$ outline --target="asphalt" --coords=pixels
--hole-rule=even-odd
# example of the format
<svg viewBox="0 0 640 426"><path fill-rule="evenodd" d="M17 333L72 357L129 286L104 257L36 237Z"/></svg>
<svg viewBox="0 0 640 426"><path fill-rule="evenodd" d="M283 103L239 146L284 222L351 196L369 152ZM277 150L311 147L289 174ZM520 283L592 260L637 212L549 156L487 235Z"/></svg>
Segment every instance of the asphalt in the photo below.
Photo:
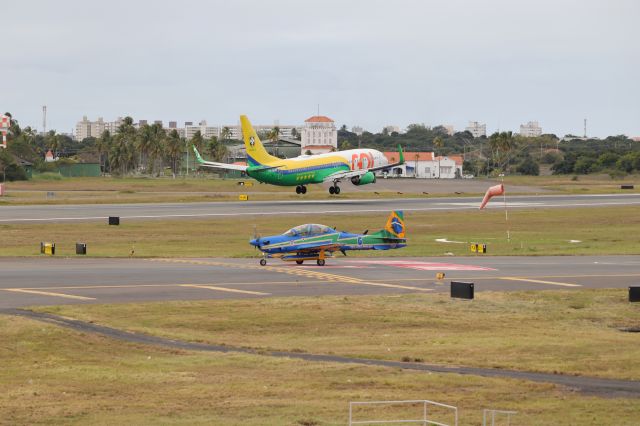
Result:
<svg viewBox="0 0 640 426"><path fill-rule="evenodd" d="M173 203L46 205L0 206L0 223L51 223L73 221L103 221L109 216L119 216L122 220L159 219L188 219L214 217L226 217L248 215L288 215L385 212L392 210L417 211L449 211L478 209L481 199L477 197L451 197L447 198L421 198L342 200L338 199L305 201L301 200L288 201ZM511 196L507 198L507 208L538 208L623 206L640 205L640 194L602 194L600 195L535 195ZM501 199L490 203L487 208L492 209L503 209L504 205Z"/></svg>
<svg viewBox="0 0 640 426"><path fill-rule="evenodd" d="M488 257L479 256L471 257L407 258L332 258L323 268L312 263L300 266L272 259L266 267L259 266L258 259L108 259L84 258L0 258L0 309L19 308L34 305L50 305L84 303L121 303L154 301L337 295L355 295L448 292L452 280L472 282L476 291L565 290L588 288L626 288L640 283L640 256ZM446 274L444 280L435 279L438 272Z"/></svg>

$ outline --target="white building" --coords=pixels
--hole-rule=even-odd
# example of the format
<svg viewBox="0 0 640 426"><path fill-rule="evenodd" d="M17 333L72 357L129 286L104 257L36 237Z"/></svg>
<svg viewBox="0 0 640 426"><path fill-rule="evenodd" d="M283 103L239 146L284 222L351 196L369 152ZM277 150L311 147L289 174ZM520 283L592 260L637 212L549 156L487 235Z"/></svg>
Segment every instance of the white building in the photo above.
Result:
<svg viewBox="0 0 640 426"><path fill-rule="evenodd" d="M220 128L216 126L208 126L206 120L201 120L196 126L191 122L186 122L184 127L182 136L189 140L194 136L197 131L200 131L203 138L208 139L214 136L219 138L220 132Z"/></svg>
<svg viewBox="0 0 640 426"><path fill-rule="evenodd" d="M354 126L351 128L351 132L357 134L355 135L360 136L363 134L364 130L362 127L358 126Z"/></svg>
<svg viewBox="0 0 640 426"><path fill-rule="evenodd" d="M301 133L301 149L303 154L309 151L313 154L325 153L337 150L337 130L333 120L325 116L313 116L305 120L305 125Z"/></svg>
<svg viewBox="0 0 640 426"><path fill-rule="evenodd" d="M383 133L390 135L395 132L397 133L401 133L401 130L399 126L392 125L388 125L383 128Z"/></svg>
<svg viewBox="0 0 640 426"><path fill-rule="evenodd" d="M477 138L482 136L486 136L486 124L482 123L482 124L476 121L470 121L468 126L464 129L469 132L474 136L472 137Z"/></svg>
<svg viewBox="0 0 640 426"><path fill-rule="evenodd" d="M122 117L118 117L114 122L105 122L102 116L95 121L88 120L87 116L83 116L83 119L76 124L74 135L75 140L80 141L84 140L85 138L92 137L96 138L100 137L105 130L107 130L113 135L124 121Z"/></svg>
<svg viewBox="0 0 640 426"><path fill-rule="evenodd" d="M539 137L542 133L542 129L537 121L529 121L528 123L520 126L520 135L526 137Z"/></svg>
<svg viewBox="0 0 640 426"><path fill-rule="evenodd" d="M455 155L440 157L436 157L433 152L404 152L405 164L395 167L388 174L395 177L409 177L425 179L450 179L462 177L463 173L462 167L463 163L462 155ZM398 152L383 152L389 163L394 163L398 161Z"/></svg>
<svg viewBox="0 0 640 426"><path fill-rule="evenodd" d="M454 126L449 124L445 125L442 125L442 126L446 131L448 135L453 136L455 131Z"/></svg>

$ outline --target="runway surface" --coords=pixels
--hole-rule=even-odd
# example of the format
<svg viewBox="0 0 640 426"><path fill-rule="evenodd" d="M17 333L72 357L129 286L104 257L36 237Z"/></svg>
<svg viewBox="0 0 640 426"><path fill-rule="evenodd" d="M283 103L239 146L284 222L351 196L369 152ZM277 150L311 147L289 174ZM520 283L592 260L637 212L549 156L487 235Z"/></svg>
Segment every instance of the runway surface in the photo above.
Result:
<svg viewBox="0 0 640 426"><path fill-rule="evenodd" d="M79 303L102 303L298 296L386 294L448 292L451 279L474 282L476 291L499 291L598 288L623 288L640 283L640 256L513 257L476 257L408 258L331 258L323 268L313 264L300 266L273 260L265 267L260 266L257 259L103 259L81 258L0 258L0 309L15 308L33 305L49 305ZM445 280L435 280L436 272L445 272Z"/></svg>
<svg viewBox="0 0 640 426"><path fill-rule="evenodd" d="M416 211L447 211L469 209L477 209L481 200L477 197L456 197L452 198L417 198L397 199L285 201L241 202L164 203L156 204L103 204L0 206L0 224L45 222L49 223L73 221L97 221L104 220L109 216L118 216L124 219L188 219L214 217L227 217L245 215L288 215L353 213L386 212L393 210ZM600 195L543 195L511 196L507 198L508 208L542 208L619 206L640 205L640 194L604 194ZM503 208L502 200L489 204L488 208Z"/></svg>

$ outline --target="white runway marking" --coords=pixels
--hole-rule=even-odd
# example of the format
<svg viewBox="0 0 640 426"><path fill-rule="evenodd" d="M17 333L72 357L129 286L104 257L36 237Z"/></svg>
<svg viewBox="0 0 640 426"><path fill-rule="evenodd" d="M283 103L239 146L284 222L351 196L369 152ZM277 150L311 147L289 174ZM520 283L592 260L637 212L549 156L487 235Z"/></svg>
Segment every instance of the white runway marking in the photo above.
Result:
<svg viewBox="0 0 640 426"><path fill-rule="evenodd" d="M32 294L47 296L56 297L66 298L78 300L96 300L96 298L80 296L66 294L50 292L41 291L37 290L25 289L14 288L12 289L4 289L5 291L25 293Z"/></svg>

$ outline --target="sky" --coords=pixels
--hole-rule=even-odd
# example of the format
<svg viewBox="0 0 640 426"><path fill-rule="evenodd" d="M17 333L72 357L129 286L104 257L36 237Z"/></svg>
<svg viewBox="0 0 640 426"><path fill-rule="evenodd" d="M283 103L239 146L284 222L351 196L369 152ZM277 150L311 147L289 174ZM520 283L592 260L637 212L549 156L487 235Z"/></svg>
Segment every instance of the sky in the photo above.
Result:
<svg viewBox="0 0 640 426"><path fill-rule="evenodd" d="M133 119L191 121L206 119L210 125L237 124L239 114L247 114L254 124L299 124L319 111L335 120L337 125L358 126L377 133L386 125L405 127L410 123L449 124L462 131L470 120L486 123L488 134L496 130L519 130L519 124L538 120L545 133L582 135L584 118L588 118L588 135L602 137L615 134L640 135L640 2L633 0L489 0L481 1L435 0L354 1L346 0L122 1L23 0L2 3L0 70L0 110L11 112L20 123L42 129L42 105L48 105L48 128L70 133L82 116L110 121L129 114Z"/></svg>

